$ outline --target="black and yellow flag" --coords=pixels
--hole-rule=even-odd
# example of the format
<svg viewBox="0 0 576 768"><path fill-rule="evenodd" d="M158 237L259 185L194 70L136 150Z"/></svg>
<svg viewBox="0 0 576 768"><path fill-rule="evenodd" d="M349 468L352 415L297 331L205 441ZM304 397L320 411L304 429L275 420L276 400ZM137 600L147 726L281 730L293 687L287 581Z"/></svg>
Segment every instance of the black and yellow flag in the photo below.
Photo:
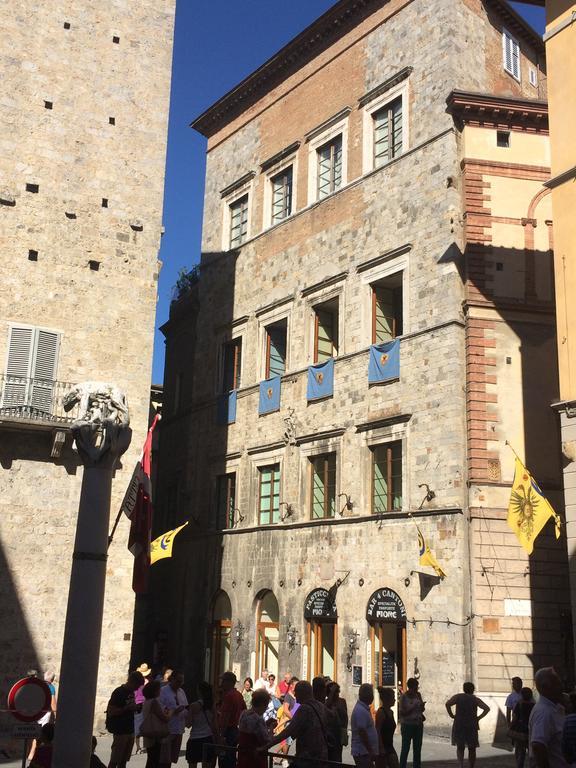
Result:
<svg viewBox="0 0 576 768"><path fill-rule="evenodd" d="M175 529L170 530L151 542L150 551L150 562L153 564L161 559L172 557L172 552L174 539L176 535L189 523L187 522Z"/></svg>
<svg viewBox="0 0 576 768"><path fill-rule="evenodd" d="M419 561L420 565L429 566L433 568L438 576L442 579L446 578L446 574L443 570L432 553L419 527L417 526L418 535L419 553L420 556Z"/></svg>
<svg viewBox="0 0 576 768"><path fill-rule="evenodd" d="M535 540L549 519L554 517L556 538L560 538L560 519L527 469L516 455L515 462L515 472L509 504L507 520L508 525L517 537L520 544L528 554L532 553Z"/></svg>

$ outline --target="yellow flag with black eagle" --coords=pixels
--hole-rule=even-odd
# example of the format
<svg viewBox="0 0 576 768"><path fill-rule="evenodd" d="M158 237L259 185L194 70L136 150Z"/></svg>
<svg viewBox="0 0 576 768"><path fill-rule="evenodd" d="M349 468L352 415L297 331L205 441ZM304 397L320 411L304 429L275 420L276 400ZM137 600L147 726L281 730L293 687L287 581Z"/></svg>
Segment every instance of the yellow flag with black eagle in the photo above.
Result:
<svg viewBox="0 0 576 768"><path fill-rule="evenodd" d="M532 553L535 540L551 517L554 518L556 539L560 538L560 531L561 523L560 519L530 473L516 455L515 462L515 472L508 509L507 524L517 537L520 544L528 554Z"/></svg>
<svg viewBox="0 0 576 768"><path fill-rule="evenodd" d="M447 576L437 561L431 551L419 527L417 525L419 552L419 565L429 566L433 568L438 576L443 579Z"/></svg>
<svg viewBox="0 0 576 768"><path fill-rule="evenodd" d="M187 522L182 525L163 534L152 542L150 546L150 561L151 565L161 559L172 557L172 552L174 539L176 535L189 523Z"/></svg>

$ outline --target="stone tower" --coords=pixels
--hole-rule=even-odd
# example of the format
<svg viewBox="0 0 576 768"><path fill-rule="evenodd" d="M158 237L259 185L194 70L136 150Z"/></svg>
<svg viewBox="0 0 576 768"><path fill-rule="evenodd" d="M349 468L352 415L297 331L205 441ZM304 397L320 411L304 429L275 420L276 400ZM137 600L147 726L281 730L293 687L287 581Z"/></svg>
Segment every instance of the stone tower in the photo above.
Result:
<svg viewBox="0 0 576 768"><path fill-rule="evenodd" d="M0 694L29 668L59 670L70 564L82 472L69 435L69 414L64 413L60 401L72 383L88 379L114 382L127 393L134 433L131 447L114 479L112 508L115 514L141 449L147 426L160 242L175 0L117 0L104 6L84 0L63 3L23 1L0 8L0 23L4 31L0 52L3 85L0 108L0 356L0 594L3 658ZM130 660L134 600L131 588L132 557L126 549L127 532L124 520L109 551L106 606L100 668L99 717L111 687L121 681Z"/></svg>

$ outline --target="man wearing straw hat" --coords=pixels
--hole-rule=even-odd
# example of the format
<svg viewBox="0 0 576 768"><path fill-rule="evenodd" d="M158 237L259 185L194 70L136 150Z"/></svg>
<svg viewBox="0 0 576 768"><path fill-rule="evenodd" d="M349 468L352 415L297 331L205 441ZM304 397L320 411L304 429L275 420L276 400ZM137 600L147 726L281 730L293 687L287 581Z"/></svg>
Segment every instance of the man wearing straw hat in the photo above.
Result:
<svg viewBox="0 0 576 768"><path fill-rule="evenodd" d="M134 714L134 729L136 750L135 754L143 753L146 750L140 747L140 728L143 721L143 715L142 708L144 701L143 689L145 685L149 681L152 671L146 662L145 662L135 669L144 677L144 683L135 692L134 697L137 708L136 712Z"/></svg>

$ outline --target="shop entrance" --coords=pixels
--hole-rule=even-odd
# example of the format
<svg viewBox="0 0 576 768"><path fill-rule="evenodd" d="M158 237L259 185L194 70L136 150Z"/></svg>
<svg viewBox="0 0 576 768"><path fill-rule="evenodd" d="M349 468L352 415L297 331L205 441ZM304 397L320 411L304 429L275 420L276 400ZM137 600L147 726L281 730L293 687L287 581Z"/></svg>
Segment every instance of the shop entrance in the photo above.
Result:
<svg viewBox="0 0 576 768"><path fill-rule="evenodd" d="M277 681L279 672L278 666L279 644L279 607L274 594L270 591L264 591L259 596L257 607L256 625L257 629L256 646L256 674L258 678L263 670L275 675Z"/></svg>
<svg viewBox="0 0 576 768"><path fill-rule="evenodd" d="M214 599L212 613L212 631L210 661L210 679L213 686L218 686L221 675L231 669L230 648L232 622L231 617L231 604L228 596L224 591L220 591Z"/></svg>
<svg viewBox="0 0 576 768"><path fill-rule="evenodd" d="M318 676L327 676L337 681L337 610L327 590L319 588L309 594L305 602L304 615L307 622L308 666L307 673L308 679Z"/></svg>
<svg viewBox="0 0 576 768"><path fill-rule="evenodd" d="M407 674L406 615L404 604L396 592L388 588L381 588L372 594L368 603L366 617L370 627L369 633L371 648L371 681L374 686L392 687L397 691L405 689Z"/></svg>

